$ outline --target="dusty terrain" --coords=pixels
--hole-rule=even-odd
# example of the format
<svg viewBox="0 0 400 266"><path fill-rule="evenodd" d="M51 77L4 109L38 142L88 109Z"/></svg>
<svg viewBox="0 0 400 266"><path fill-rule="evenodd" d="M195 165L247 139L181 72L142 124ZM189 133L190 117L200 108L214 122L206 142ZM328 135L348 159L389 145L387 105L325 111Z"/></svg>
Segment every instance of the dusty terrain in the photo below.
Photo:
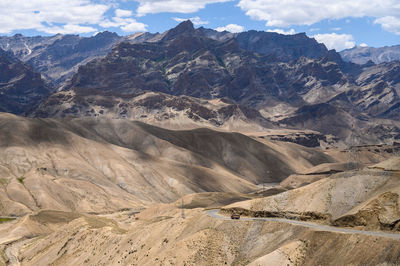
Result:
<svg viewBox="0 0 400 266"><path fill-rule="evenodd" d="M272 182L279 183L291 174L302 172L315 165L338 161L333 157L318 149L308 148L290 143L266 141L262 142L238 133L227 133L204 129L181 131L168 130L141 123L124 120L100 119L63 119L65 120L23 118L8 114L0 114L0 191L0 215L7 216L14 215L18 216L42 209L65 211L94 212L98 213L129 208L140 209L154 203L174 201L184 195L201 192L221 192L248 193L258 190L257 184Z"/></svg>
<svg viewBox="0 0 400 266"><path fill-rule="evenodd" d="M248 265L320 265L395 265L400 264L398 239L390 237L351 233L332 232L278 221L248 221L224 219L217 219L204 212L202 208L184 209L184 219L181 210L170 204L154 205L135 217L127 211L101 216L65 214L68 219L56 220L53 213L39 213L36 218L30 217L25 226L32 223L43 224L54 228L51 233L39 233L24 240L2 245L3 252L13 261L12 265L90 265Z"/></svg>
<svg viewBox="0 0 400 266"><path fill-rule="evenodd" d="M13 219L0 219L0 265L258 265L311 265L376 264L393 265L400 264L398 238L388 234L399 232L399 207L400 179L396 146L384 145L357 147L358 164L347 164L347 149L331 148L312 148L271 139L277 132L232 133L207 129L181 130L169 130L141 123L124 120L83 118L55 120L51 119L24 118L8 114L0 114L0 217ZM242 219L233 221L228 216L221 218L209 215L208 208L222 209L219 215L236 212L249 216L270 217L271 220ZM345 227L358 229L345 231L329 229ZM369 230L378 234L363 234L356 230ZM306 224L289 222L298 220L310 223Z"/></svg>

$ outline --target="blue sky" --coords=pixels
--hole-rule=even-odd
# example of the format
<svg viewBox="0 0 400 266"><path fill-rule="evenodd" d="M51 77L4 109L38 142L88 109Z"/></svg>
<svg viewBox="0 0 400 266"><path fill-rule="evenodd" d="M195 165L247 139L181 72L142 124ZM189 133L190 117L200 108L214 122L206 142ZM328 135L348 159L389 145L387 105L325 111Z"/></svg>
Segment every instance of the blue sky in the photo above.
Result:
<svg viewBox="0 0 400 266"><path fill-rule="evenodd" d="M162 32L176 26L181 20L190 19L194 22L196 27L202 26L208 28L236 32L250 30L275 31L280 33L289 34L304 32L322 42L329 48L334 48L339 51L357 45L378 47L383 46L400 44L400 0L268 0L110 0L0 0L0 35L9 35L20 33L30 36L35 35L52 35L58 33L91 36L97 32L107 30L116 32L121 35L131 34L138 31Z"/></svg>

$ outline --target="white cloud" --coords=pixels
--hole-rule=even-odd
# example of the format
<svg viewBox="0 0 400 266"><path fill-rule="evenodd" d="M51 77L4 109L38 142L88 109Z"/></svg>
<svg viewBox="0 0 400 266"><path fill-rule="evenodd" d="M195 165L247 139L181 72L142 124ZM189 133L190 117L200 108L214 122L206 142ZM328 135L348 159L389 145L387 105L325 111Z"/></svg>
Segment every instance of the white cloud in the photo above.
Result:
<svg viewBox="0 0 400 266"><path fill-rule="evenodd" d="M325 46L329 49L334 49L337 51L341 51L345 49L354 48L355 44L353 36L349 34L344 34L330 33L328 34L318 34L314 36L313 37L319 42L325 44Z"/></svg>
<svg viewBox="0 0 400 266"><path fill-rule="evenodd" d="M117 9L118 5L115 1L91 0L17 0L0 0L0 33L10 33L14 31L29 30L33 29L50 34L60 33L65 34L99 32L99 26L104 28L113 27L119 27L124 31L130 32L137 31L145 31L147 25L138 22L134 19L130 18L133 14L131 10ZM106 19L106 11L115 8L115 17Z"/></svg>
<svg viewBox="0 0 400 266"><path fill-rule="evenodd" d="M102 27L105 28L116 27L120 27L123 31L127 32L146 31L147 25L136 21L135 19L131 18L123 18L116 16L118 17L114 17L110 20L106 20L98 24Z"/></svg>
<svg viewBox="0 0 400 266"><path fill-rule="evenodd" d="M59 34L57 33L64 34L83 33L88 33L97 31L97 29L92 27L87 26L83 26L70 24L67 24L61 27L57 26L49 27L43 27L39 29L42 31L51 34Z"/></svg>
<svg viewBox="0 0 400 266"><path fill-rule="evenodd" d="M340 31L341 29L341 27L333 27L335 28L331 28L331 30L336 31Z"/></svg>
<svg viewBox="0 0 400 266"><path fill-rule="evenodd" d="M140 3L137 11L138 16L143 16L147 14L152 14L165 12L188 13L192 13L204 8L208 4L224 2L233 1L231 0L133 0Z"/></svg>
<svg viewBox="0 0 400 266"><path fill-rule="evenodd" d="M365 43L362 43L358 46L363 47L367 47L369 46Z"/></svg>
<svg viewBox="0 0 400 266"><path fill-rule="evenodd" d="M121 27L121 29L125 32L135 32L142 31L142 32L147 30L147 25L133 20L133 21Z"/></svg>
<svg viewBox="0 0 400 266"><path fill-rule="evenodd" d="M76 33L88 32L90 30L94 29L94 25L98 23L103 19L103 15L110 7L103 4L95 4L88 0L60 0L56 1L48 0L0 0L0 32L7 33L17 30L24 30L35 29L42 30L46 32L51 32L58 28L63 32Z"/></svg>
<svg viewBox="0 0 400 266"><path fill-rule="evenodd" d="M229 24L223 27L219 27L215 29L220 32L227 31L233 33L243 32L246 29L243 26L235 24Z"/></svg>
<svg viewBox="0 0 400 266"><path fill-rule="evenodd" d="M118 17L131 17L133 15L131 10L116 9L115 11L115 15Z"/></svg>
<svg viewBox="0 0 400 266"><path fill-rule="evenodd" d="M209 21L202 20L201 18L197 16L198 17L186 18L182 18L174 17L173 19L178 22L182 22L184 21L191 20L194 25L205 25L209 23Z"/></svg>
<svg viewBox="0 0 400 266"><path fill-rule="evenodd" d="M247 15L256 20L266 21L266 26L279 27L287 27L291 25L311 25L317 22L327 19L339 19L350 18L371 17L376 18L375 23L381 24L383 29L400 35L400 4L399 0L333 0L244 0L240 0L238 6L245 11Z"/></svg>
<svg viewBox="0 0 400 266"><path fill-rule="evenodd" d="M286 31L282 29L273 29L271 30L266 30L269 32L275 32L281 34L288 35L292 35L296 33L294 29L289 29L291 30Z"/></svg>
<svg viewBox="0 0 400 266"><path fill-rule="evenodd" d="M382 28L387 31L393 33L397 35L400 35L400 16L398 17L390 16L386 16L375 20L374 23L377 24L381 24Z"/></svg>

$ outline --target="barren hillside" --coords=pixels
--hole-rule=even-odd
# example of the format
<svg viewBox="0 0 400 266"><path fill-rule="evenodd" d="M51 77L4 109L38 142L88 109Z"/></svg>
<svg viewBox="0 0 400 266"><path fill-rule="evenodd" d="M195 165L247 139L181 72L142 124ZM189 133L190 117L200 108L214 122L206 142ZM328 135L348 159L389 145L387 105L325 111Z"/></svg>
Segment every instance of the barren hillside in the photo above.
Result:
<svg viewBox="0 0 400 266"><path fill-rule="evenodd" d="M185 131L174 131L125 120L99 119L88 118L65 120L23 118L8 114L0 114L0 170L1 176L0 215L20 215L41 209L48 209L66 211L93 212L113 211L125 208L139 208L155 202L171 202L184 195L197 192L249 192L257 190L256 184L281 181L291 174L324 162L333 162L333 158L317 150L303 147L293 144L264 144L242 134L218 132L208 129L201 129Z"/></svg>

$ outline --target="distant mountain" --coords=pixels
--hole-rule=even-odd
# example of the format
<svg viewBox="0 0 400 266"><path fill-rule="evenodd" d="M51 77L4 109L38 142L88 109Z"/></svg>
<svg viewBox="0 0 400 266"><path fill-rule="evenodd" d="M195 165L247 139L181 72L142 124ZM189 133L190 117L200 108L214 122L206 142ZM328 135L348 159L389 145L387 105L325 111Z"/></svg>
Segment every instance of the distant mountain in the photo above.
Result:
<svg viewBox="0 0 400 266"><path fill-rule="evenodd" d="M365 64L369 61L375 62L373 63L378 64L385 62L400 61L400 45L395 46L389 46L377 48L371 47L365 47L357 46L351 49L348 49L341 52L340 53L344 61L352 62L358 64Z"/></svg>
<svg viewBox="0 0 400 266"><path fill-rule="evenodd" d="M96 58L103 57L111 51L112 47L121 42L128 42L133 44L147 42L157 42L161 40L167 32L163 33L138 33L122 37L108 31L99 33L92 37L81 37L77 35L65 35L59 34L48 37L37 36L33 37L26 37L20 34L9 37L5 36L0 37L0 48L13 53L18 59L31 65L36 71L41 73L50 81L59 85L76 73L80 65L83 65ZM245 33L238 33L220 32L202 27L195 30L197 35L212 39L219 41L225 41L233 38L237 39L241 49L268 55L274 54L281 60L289 61L304 56L311 58L318 58L326 54L327 50L324 45L319 43L303 34L288 36L275 33L250 31ZM177 26L177 33L182 30Z"/></svg>
<svg viewBox="0 0 400 266"><path fill-rule="evenodd" d="M0 38L0 48L13 53L18 59L31 65L36 71L41 73L46 76L49 80L57 84L60 84L75 73L79 66L86 63L95 58L105 56L112 48L115 44L120 42L123 38L114 33L108 32L101 32L92 37L81 37L77 35L64 35L58 34L54 36L46 37L36 36L38 37L26 37L19 34L9 37L4 36Z"/></svg>
<svg viewBox="0 0 400 266"><path fill-rule="evenodd" d="M0 112L8 112L16 114L23 114L34 107L42 100L49 96L52 88L42 79L40 74L33 71L31 67L15 58L13 54L0 49Z"/></svg>

